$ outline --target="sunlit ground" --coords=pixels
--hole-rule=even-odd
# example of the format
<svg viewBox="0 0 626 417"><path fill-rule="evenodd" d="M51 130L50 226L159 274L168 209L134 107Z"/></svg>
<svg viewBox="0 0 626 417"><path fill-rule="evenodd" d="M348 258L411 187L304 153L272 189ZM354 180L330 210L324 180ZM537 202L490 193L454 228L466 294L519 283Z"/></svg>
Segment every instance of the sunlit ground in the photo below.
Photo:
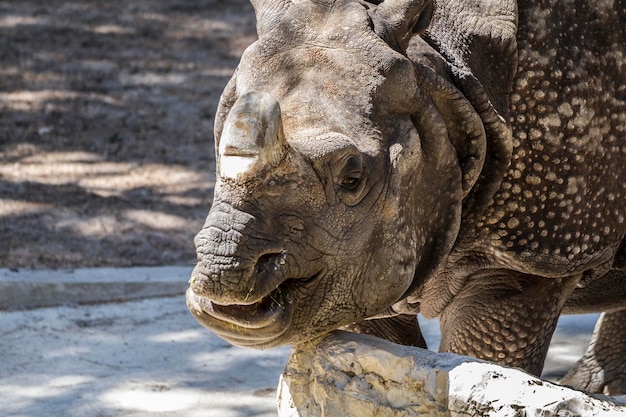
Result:
<svg viewBox="0 0 626 417"><path fill-rule="evenodd" d="M274 397L279 375L288 357L288 348L258 351L235 348L200 327L187 311L182 297L119 304L75 308L67 307L0 314L0 408L3 416L47 417L52 416L100 417L105 416L147 416L151 415L223 417L275 416Z"/></svg>
<svg viewBox="0 0 626 417"><path fill-rule="evenodd" d="M236 417L275 416L275 388L288 356L288 347L259 351L233 347L199 326L186 309L182 297L108 305L58 308L2 313L0 317L0 408L6 416L42 417L57 416L73 417L134 416ZM555 337L546 368L548 376L560 376L582 353L589 339L594 323L594 316L577 316L564 319ZM437 348L439 338L436 321L423 321L422 325L427 340L433 349Z"/></svg>

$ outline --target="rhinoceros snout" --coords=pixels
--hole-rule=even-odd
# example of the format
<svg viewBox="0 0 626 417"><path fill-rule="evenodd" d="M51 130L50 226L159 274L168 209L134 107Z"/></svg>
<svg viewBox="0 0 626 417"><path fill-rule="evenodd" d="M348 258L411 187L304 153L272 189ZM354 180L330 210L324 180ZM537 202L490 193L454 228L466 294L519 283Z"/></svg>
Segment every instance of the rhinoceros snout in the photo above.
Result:
<svg viewBox="0 0 626 417"><path fill-rule="evenodd" d="M204 226L195 239L198 261L191 280L191 287L196 292L222 304L245 304L254 302L273 290L288 277L286 262L287 252L258 226L255 217L223 203L217 203L211 210Z"/></svg>
<svg viewBox="0 0 626 417"><path fill-rule="evenodd" d="M193 291L200 295L204 296L221 305L242 305L253 304L261 299L283 282L286 278L280 267L281 254L277 253L260 255L256 260L250 259L241 268L223 267L222 261L210 255L198 262L194 270L190 284ZM231 264L242 264L240 259L230 261Z"/></svg>

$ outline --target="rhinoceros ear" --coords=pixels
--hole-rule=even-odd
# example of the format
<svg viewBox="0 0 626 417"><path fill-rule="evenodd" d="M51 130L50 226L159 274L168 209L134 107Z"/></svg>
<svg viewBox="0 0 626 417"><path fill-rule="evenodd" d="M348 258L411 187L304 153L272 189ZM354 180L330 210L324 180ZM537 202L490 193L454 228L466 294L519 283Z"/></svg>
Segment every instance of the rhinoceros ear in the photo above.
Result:
<svg viewBox="0 0 626 417"><path fill-rule="evenodd" d="M498 188L510 162L512 151L512 138L509 120L509 98L517 68L517 22L518 12L516 0L478 0L474 1L460 0L436 1L436 5L428 30L419 38L413 38L407 53L413 61L430 67L452 84L472 106L481 120L485 131L486 151L481 177L473 187L464 204L464 215L474 212L479 213ZM469 158L467 172L478 172L471 166L479 167ZM448 106L456 106L455 100L448 100Z"/></svg>
<svg viewBox="0 0 626 417"><path fill-rule="evenodd" d="M288 7L290 0L250 0L253 6L255 11L257 23L257 31L259 36L268 31L277 24L280 17Z"/></svg>
<svg viewBox="0 0 626 417"><path fill-rule="evenodd" d="M427 28L433 13L433 6L431 0L385 0L381 2L377 1L373 3L379 3L377 7L372 8L371 17L374 24L374 31L393 48L401 52L405 51L411 39L414 35L423 31Z"/></svg>
<svg viewBox="0 0 626 417"><path fill-rule="evenodd" d="M428 96L433 104L437 109L447 133L448 140L455 149L462 175L462 199L466 198L478 180L485 162L487 144L485 130L482 120L472 105L454 85L428 66L416 64L415 69L420 87ZM435 147L442 146L435 143Z"/></svg>

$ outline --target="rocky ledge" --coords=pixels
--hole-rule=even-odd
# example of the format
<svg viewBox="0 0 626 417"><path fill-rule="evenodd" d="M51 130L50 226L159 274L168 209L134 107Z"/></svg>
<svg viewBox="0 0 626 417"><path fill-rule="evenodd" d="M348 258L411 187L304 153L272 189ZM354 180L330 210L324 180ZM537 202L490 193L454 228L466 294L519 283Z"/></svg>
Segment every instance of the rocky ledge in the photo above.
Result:
<svg viewBox="0 0 626 417"><path fill-rule="evenodd" d="M370 336L341 332L335 332L325 338L294 348L280 381L277 400L280 417L352 417L483 416L556 416L626 416L626 397L607 397L593 396L534 377L520 370L502 367L491 363L452 354L438 354L427 350L399 345Z"/></svg>

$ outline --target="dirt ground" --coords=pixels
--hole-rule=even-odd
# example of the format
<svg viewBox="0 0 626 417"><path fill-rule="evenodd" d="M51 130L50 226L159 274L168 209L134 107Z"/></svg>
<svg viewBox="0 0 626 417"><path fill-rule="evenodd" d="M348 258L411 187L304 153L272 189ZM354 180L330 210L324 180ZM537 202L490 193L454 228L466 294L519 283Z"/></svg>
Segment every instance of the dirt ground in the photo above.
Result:
<svg viewBox="0 0 626 417"><path fill-rule="evenodd" d="M90 0L0 1L0 268L72 268L90 266L180 265L195 263L193 237L201 227L211 202L214 176L213 133L214 112L220 95L244 48L255 39L255 19L248 0L112 0L104 2Z"/></svg>

